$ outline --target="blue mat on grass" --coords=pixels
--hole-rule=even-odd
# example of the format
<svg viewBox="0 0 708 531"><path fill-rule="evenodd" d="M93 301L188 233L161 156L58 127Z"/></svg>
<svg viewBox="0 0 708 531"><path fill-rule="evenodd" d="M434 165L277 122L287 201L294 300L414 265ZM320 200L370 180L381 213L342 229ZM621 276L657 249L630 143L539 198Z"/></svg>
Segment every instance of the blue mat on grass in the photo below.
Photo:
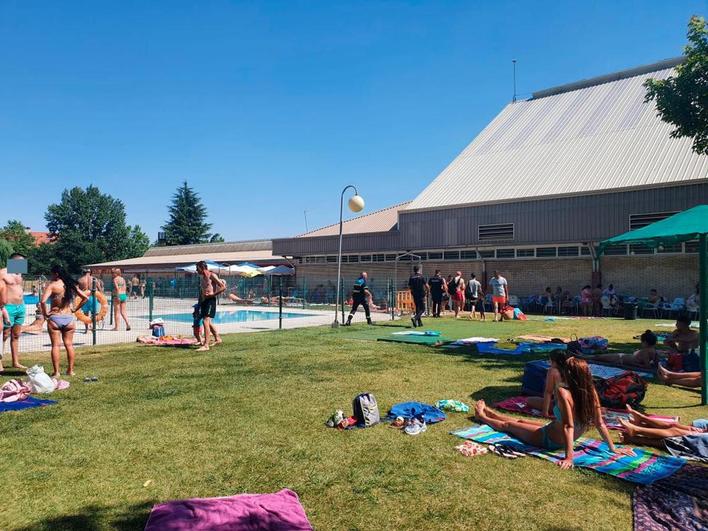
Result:
<svg viewBox="0 0 708 531"><path fill-rule="evenodd" d="M50 405L58 403L54 400L40 399L33 397L26 398L28 399L15 402L0 402L0 413L8 411L14 411Z"/></svg>
<svg viewBox="0 0 708 531"><path fill-rule="evenodd" d="M682 468L687 461L683 459L634 448L635 457L611 453L604 441L586 438L580 438L575 443L574 454L573 458L575 466L589 469L616 477L630 482L647 485L670 476ZM565 457L565 450L551 451L535 447L522 442L502 432L498 432L486 425L475 425L451 433L458 437L485 444L495 444L500 443L508 445L518 451L556 463Z"/></svg>

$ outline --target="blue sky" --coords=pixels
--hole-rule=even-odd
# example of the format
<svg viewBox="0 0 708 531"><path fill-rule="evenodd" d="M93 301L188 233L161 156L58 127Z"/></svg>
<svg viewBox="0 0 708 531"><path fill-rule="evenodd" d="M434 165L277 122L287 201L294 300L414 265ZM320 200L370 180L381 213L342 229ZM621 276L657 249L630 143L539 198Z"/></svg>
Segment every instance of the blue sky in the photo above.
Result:
<svg viewBox="0 0 708 531"><path fill-rule="evenodd" d="M139 224L153 239L166 218L170 195L184 178L200 192L215 229L230 240L286 236L305 231L304 210L311 229L337 220L339 191L348 183L357 184L369 211L414 198L512 98L511 59L518 60L518 90L522 95L551 86L679 55L685 42L686 25L691 14L706 14L707 1L621 1L591 2L457 1L363 2L179 0L101 2L6 0L0 3L0 180L0 223L15 217L36 230L42 229L47 205L58 201L62 188L93 184L125 202L130 224Z"/></svg>

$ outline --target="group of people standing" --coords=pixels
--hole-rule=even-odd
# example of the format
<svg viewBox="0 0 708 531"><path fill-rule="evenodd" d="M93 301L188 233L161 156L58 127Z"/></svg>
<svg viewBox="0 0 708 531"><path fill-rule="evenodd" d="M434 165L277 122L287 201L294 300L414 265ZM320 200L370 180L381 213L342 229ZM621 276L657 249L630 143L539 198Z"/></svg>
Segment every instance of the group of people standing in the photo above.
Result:
<svg viewBox="0 0 708 531"><path fill-rule="evenodd" d="M435 274L427 280L423 277L420 266L416 264L408 285L416 310L411 318L414 327L422 326L421 316L425 313L426 296L430 295L432 303L432 314L433 318L439 318L447 300L456 319L464 311L466 302L469 304L470 319L475 319L478 310L480 314L480 319L485 321L485 294L479 281L473 272L470 276L469 281L465 281L463 274L459 271L445 279L439 269L435 270ZM508 285L507 280L495 270L488 284L491 291L494 316L494 321L502 320L502 310L509 298Z"/></svg>

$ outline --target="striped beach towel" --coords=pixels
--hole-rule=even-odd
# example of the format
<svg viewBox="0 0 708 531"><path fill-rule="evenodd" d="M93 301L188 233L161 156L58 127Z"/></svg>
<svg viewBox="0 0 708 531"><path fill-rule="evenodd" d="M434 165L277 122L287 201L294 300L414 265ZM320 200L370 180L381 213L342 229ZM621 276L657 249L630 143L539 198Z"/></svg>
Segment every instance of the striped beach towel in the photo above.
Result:
<svg viewBox="0 0 708 531"><path fill-rule="evenodd" d="M670 456L664 456L641 449L635 448L635 457L611 453L605 442L595 439L581 438L576 441L574 453L574 462L575 466L589 469L635 483L647 485L670 476L680 469L685 464L686 460ZM475 425L451 433L455 436L485 444L496 444L501 443L511 446L517 450L555 463L563 459L565 454L563 450L553 451L538 448L524 443L504 433L498 432L486 425Z"/></svg>

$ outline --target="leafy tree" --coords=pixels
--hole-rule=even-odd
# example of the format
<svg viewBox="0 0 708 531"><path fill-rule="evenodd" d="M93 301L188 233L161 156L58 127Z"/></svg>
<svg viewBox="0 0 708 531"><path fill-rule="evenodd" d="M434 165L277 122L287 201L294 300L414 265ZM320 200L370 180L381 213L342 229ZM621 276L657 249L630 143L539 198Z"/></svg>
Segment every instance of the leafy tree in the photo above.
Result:
<svg viewBox="0 0 708 531"><path fill-rule="evenodd" d="M209 240L209 243L222 243L225 241L223 237L223 236L218 233L212 234Z"/></svg>
<svg viewBox="0 0 708 531"><path fill-rule="evenodd" d="M45 217L51 236L55 241L49 247L41 246L35 257L43 260L52 255L53 260L64 264L71 273L79 272L82 266L88 264L130 258L144 254L149 245L149 240L139 227L127 225L124 205L121 201L101 192L96 186L90 186L85 189L75 187L62 193L61 202L49 206Z"/></svg>
<svg viewBox="0 0 708 531"><path fill-rule="evenodd" d="M7 224L0 230L0 238L10 243L13 252L21 254L28 257L31 251L35 246L35 240L26 230L24 224L17 220L9 220Z"/></svg>
<svg viewBox="0 0 708 531"><path fill-rule="evenodd" d="M187 245L211 242L212 236L209 232L212 225L207 222L207 211L198 195L185 181L177 190L173 196L171 205L169 207L169 219L162 229L165 234L164 245Z"/></svg>
<svg viewBox="0 0 708 531"><path fill-rule="evenodd" d="M687 36L689 43L684 47L685 61L676 67L676 74L663 80L649 79L644 83L647 90L645 102L655 100L659 116L664 121L677 127L671 132L671 136L676 138L685 137L693 138L693 150L700 154L708 154L708 33L704 17L694 16L689 20Z"/></svg>
<svg viewBox="0 0 708 531"><path fill-rule="evenodd" d="M10 256L13 252L13 248L11 243L4 239L0 238L0 268L6 267L7 261Z"/></svg>

